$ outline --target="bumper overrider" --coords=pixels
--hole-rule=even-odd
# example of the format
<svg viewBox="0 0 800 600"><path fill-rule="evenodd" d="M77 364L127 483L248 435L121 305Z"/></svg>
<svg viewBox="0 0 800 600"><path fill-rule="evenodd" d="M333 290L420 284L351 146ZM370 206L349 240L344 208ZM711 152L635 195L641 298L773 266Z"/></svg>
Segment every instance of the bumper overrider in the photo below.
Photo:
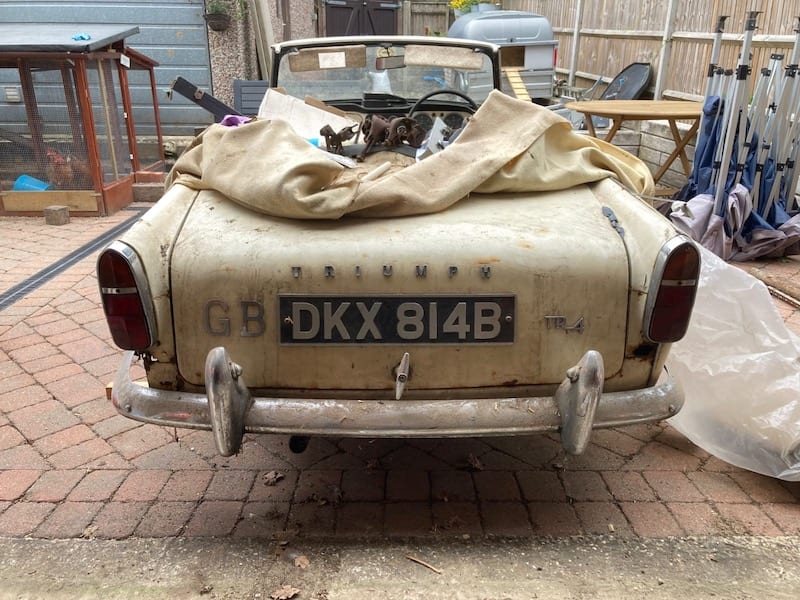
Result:
<svg viewBox="0 0 800 600"><path fill-rule="evenodd" d="M112 400L118 411L129 418L158 425L212 430L220 455L230 456L239 452L244 432L285 434L366 437L476 437L494 435L513 435L560 431L564 449L571 454L581 454L588 445L592 429L659 421L675 415L683 405L683 392L677 382L665 371L655 386L637 390L603 393L604 370L602 356L591 349L571 368L553 396L493 398L410 400L311 399L307 398L253 397L246 386L241 367L232 361L224 348L218 347L208 352L205 368L206 394L158 390L132 380L129 372L134 352L127 352L117 372L113 386Z"/></svg>

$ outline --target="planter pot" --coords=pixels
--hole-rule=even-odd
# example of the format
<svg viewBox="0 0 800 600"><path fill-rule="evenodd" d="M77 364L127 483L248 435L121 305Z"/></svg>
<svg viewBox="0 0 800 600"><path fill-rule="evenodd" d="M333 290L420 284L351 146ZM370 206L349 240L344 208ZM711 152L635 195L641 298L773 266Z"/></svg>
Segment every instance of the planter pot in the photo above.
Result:
<svg viewBox="0 0 800 600"><path fill-rule="evenodd" d="M498 10L498 6L496 4L486 3L481 3L477 5L478 11L479 12L485 12L494 11Z"/></svg>
<svg viewBox="0 0 800 600"><path fill-rule="evenodd" d="M225 31L230 25L231 19L230 15L223 13L206 13L204 17L209 28L215 31Z"/></svg>

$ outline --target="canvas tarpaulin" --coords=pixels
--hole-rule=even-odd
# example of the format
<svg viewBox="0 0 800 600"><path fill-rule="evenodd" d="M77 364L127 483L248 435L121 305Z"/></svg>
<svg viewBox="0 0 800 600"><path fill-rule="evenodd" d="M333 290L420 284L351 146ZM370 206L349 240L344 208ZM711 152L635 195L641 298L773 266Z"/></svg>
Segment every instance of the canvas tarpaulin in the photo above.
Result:
<svg viewBox="0 0 800 600"><path fill-rule="evenodd" d="M384 151L351 169L339 164L294 132L288 123L279 119L257 120L235 128L212 124L178 159L168 179L168 185L179 184L198 190L214 190L245 207L271 216L310 219L336 219L348 214L365 217L387 217L429 213L442 210L472 193L553 191L612 177L634 193L651 194L654 185L649 170L639 159L605 142L573 132L569 122L536 104L517 100L495 91L486 99L457 140L442 151L419 162L390 161ZM364 177L385 159L392 163L388 171L373 179Z"/></svg>

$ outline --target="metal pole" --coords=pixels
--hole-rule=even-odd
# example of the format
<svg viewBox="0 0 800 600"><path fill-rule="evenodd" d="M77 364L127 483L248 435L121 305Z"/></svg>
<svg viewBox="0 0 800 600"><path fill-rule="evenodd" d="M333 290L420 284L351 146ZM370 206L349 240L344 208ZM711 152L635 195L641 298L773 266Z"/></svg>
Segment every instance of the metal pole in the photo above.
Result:
<svg viewBox="0 0 800 600"><path fill-rule="evenodd" d="M777 81L773 80L770 92L773 92L773 100L769 107L763 107L763 114L756 114L755 117L760 118L759 123L755 123L751 126L761 137L756 160L756 170L753 188L751 194L754 208L758 211L763 173L768 161L774 158L773 146L777 128L783 122L778 110L778 106L786 106L786 99L782 99L786 86L784 86L778 91L779 86ZM776 77L777 68L771 73L770 77ZM762 132L761 124L767 121Z"/></svg>
<svg viewBox="0 0 800 600"><path fill-rule="evenodd" d="M712 46L710 62L708 68L705 95L706 99L709 96L715 77L719 73L718 65L725 22L729 18L726 14L718 17L717 25L715 31L715 35Z"/></svg>
<svg viewBox="0 0 800 600"><path fill-rule="evenodd" d="M743 106L745 105L747 88L747 80L750 69L750 51L759 11L751 11L748 15L745 30L745 34L741 54L736 72L736 79L733 97L731 101L730 116L724 142L716 188L714 208L714 214L721 216L725 198L728 193L726 186L729 169L729 165L738 129L744 134L744 128L740 126L744 118Z"/></svg>
<svg viewBox="0 0 800 600"><path fill-rule="evenodd" d="M708 67L705 91L705 101L713 95L721 95L722 82L724 71L718 65L722 39L723 35L725 22L728 17L727 15L721 15L718 19L711 51L710 61ZM708 117L702 109L698 126L699 136L703 135L705 122ZM700 168L698 162L702 155L698 152L696 155L695 168ZM718 118L719 114L712 117ZM718 103L718 108L721 104L722 103ZM710 143L709 139L706 143Z"/></svg>
<svg viewBox="0 0 800 600"><path fill-rule="evenodd" d="M734 70L720 70L718 77L718 95L722 101L719 104L718 111L716 118L720 119L722 129L714 154L714 162L712 166L712 174L711 183L715 184L721 167L724 148L725 124L729 122L731 118L732 106L731 100L732 91L735 86L735 82L733 79ZM718 112L723 111L721 117Z"/></svg>
<svg viewBox="0 0 800 600"><path fill-rule="evenodd" d="M767 216L773 204L778 198L787 163L790 158L792 140L798 135L798 125L800 121L796 120L791 124L792 111L798 92L798 65L788 65L787 70L781 97L775 117L777 122L773 139L775 167L775 178L772 183L762 214L763 218Z"/></svg>
<svg viewBox="0 0 800 600"><path fill-rule="evenodd" d="M776 110L775 118L777 122L776 130L772 140L775 165L775 178L769 191L763 211L761 216L766 217L775 201L779 198L782 186L786 195L786 204L787 210L794 201L794 190L792 186L796 184L796 161L792 160L792 156L796 154L794 148L800 134L800 119L795 118L798 112L797 105L800 92L800 80L798 76L800 57L800 18L795 28L796 35L789 66L787 65L782 83L781 97Z"/></svg>
<svg viewBox="0 0 800 600"><path fill-rule="evenodd" d="M732 75L733 71L729 72L722 68L717 66L714 70L714 74L710 82L708 91L706 95L707 98L711 96L719 96L721 97L726 89L724 85L724 80L726 75Z"/></svg>
<svg viewBox="0 0 800 600"><path fill-rule="evenodd" d="M579 47L580 37L580 33L584 8L584 0L577 0L577 4L573 34L571 53L570 65L568 77L568 86L573 87L575 84L575 77L577 69Z"/></svg>
<svg viewBox="0 0 800 600"><path fill-rule="evenodd" d="M712 45L711 58L708 67L705 94L706 99L712 96L722 96L724 77L727 72L718 65L725 22L728 17L726 14L718 17L714 40ZM702 132L706 115L702 112L698 129ZM719 115L714 115L715 118Z"/></svg>
<svg viewBox="0 0 800 600"><path fill-rule="evenodd" d="M780 54L772 54L770 62L768 66L761 69L760 76L753 95L748 115L749 129L760 134L762 125L769 107L768 102L775 92L777 73L782 72L782 64L784 55Z"/></svg>
<svg viewBox="0 0 800 600"><path fill-rule="evenodd" d="M798 169L798 159L800 159L800 140L795 138L794 147L788 168L787 177L788 183L786 187L786 207L787 211L792 210L795 203L796 190L798 183L798 177L800 177L800 169ZM797 17L797 22L794 30L796 33L796 38L791 60L796 64L800 61L800 17Z"/></svg>
<svg viewBox="0 0 800 600"><path fill-rule="evenodd" d="M787 169L788 173L786 177L788 183L785 189L786 197L786 209L788 213L793 210L796 203L796 193L800 171L797 167L798 160L800 160L800 143L795 142L790 160L790 165L787 165Z"/></svg>
<svg viewBox="0 0 800 600"><path fill-rule="evenodd" d="M669 2L663 36L662 37L662 44L660 53L659 64L654 93L654 99L657 100L661 99L664 87L664 81L668 72L671 50L672 40L672 36L674 29L675 14L677 9L677 0L670 0Z"/></svg>
<svg viewBox="0 0 800 600"><path fill-rule="evenodd" d="M774 102L771 107L767 104L773 92L775 85L776 73L780 70L783 59L783 54L772 54L769 66L761 69L760 76L754 92L746 124L746 133L741 134L741 144L737 167L737 178L741 178L744 171L746 161L752 150L755 157L756 169L751 196L756 207L763 165L759 163L758 158L761 154L759 139L763 140L766 132L762 131L762 127L767 118L767 112L774 113Z"/></svg>

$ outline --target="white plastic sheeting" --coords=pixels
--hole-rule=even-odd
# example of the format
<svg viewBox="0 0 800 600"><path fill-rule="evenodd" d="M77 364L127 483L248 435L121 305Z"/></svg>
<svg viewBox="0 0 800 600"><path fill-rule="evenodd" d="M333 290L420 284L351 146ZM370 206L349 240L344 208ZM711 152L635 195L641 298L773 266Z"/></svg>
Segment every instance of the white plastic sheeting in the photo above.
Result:
<svg viewBox="0 0 800 600"><path fill-rule="evenodd" d="M708 250L702 249L703 266L695 307L687 335L672 347L667 366L685 389L686 401L683 410L669 423L703 449L731 464L766 475L789 480L800 480L800 338L787 329L763 283L741 270L726 263Z"/></svg>

